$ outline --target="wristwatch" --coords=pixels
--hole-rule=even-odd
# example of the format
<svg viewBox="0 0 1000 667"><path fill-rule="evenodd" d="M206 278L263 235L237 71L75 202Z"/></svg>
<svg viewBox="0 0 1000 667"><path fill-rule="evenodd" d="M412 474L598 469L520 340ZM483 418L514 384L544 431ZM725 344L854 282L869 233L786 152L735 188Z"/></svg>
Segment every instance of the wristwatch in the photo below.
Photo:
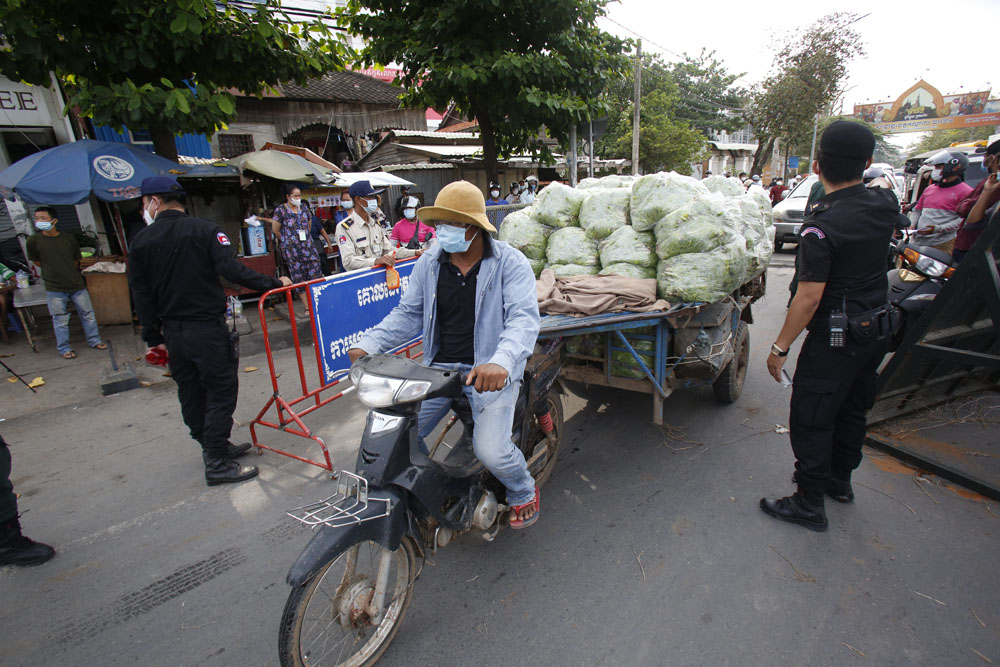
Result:
<svg viewBox="0 0 1000 667"><path fill-rule="evenodd" d="M787 356L789 350L782 350L776 343L772 343L770 349L770 353L777 356L782 357Z"/></svg>

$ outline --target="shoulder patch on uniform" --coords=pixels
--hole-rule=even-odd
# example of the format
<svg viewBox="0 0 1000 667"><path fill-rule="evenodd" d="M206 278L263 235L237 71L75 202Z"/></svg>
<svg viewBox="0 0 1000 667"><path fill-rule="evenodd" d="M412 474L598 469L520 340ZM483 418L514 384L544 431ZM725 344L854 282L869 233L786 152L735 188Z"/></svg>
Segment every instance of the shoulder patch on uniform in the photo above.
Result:
<svg viewBox="0 0 1000 667"><path fill-rule="evenodd" d="M222 232L218 232L216 236L219 243L224 246L230 246L231 243L228 237Z"/></svg>
<svg viewBox="0 0 1000 667"><path fill-rule="evenodd" d="M342 244L347 242L347 238L345 235L341 235L338 240L338 242Z"/></svg>
<svg viewBox="0 0 1000 667"><path fill-rule="evenodd" d="M830 202L818 201L820 202L815 202L809 207L808 212L813 213L824 211L830 209L832 205Z"/></svg>
<svg viewBox="0 0 1000 667"><path fill-rule="evenodd" d="M825 239L825 233L820 229L816 227L808 227L800 232L800 236L804 237L808 234L812 234L816 235L819 239Z"/></svg>

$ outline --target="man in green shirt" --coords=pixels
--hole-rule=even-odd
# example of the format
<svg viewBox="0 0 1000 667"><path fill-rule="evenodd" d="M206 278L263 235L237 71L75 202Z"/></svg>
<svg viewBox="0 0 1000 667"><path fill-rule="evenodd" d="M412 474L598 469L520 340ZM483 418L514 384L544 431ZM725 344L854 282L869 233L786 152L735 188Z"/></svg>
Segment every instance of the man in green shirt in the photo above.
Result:
<svg viewBox="0 0 1000 667"><path fill-rule="evenodd" d="M49 206L40 206L34 213L35 226L39 231L27 240L28 259L41 269L46 292L48 309L52 317L58 352L63 358L72 359L77 357L69 342L69 314L66 308L70 300L74 303L85 333L88 345L99 350L107 349L101 338L85 282L79 268L81 253L76 239L68 234L62 234L56 229L57 219L55 209Z"/></svg>

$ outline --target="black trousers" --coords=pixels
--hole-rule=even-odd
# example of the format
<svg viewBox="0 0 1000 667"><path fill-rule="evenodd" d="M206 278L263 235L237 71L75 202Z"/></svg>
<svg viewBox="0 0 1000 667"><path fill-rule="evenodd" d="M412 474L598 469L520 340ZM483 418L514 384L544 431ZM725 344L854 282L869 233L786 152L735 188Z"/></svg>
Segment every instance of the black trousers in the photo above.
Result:
<svg viewBox="0 0 1000 667"><path fill-rule="evenodd" d="M888 349L889 340L861 346L849 338L845 348L830 348L826 334L809 333L803 345L794 375L789 427L791 444L795 457L799 489L806 500L815 504L823 504L823 493L831 474L847 475L859 466L862 459L862 449L867 429L866 414L875 402L876 370Z"/></svg>
<svg viewBox="0 0 1000 667"><path fill-rule="evenodd" d="M11 458L8 446L0 435L0 523L7 521L17 516L17 502L10 479L11 467Z"/></svg>
<svg viewBox="0 0 1000 667"><path fill-rule="evenodd" d="M236 407L238 394L238 363L224 318L210 321L178 320L163 321L163 332L168 350L171 374L178 387L178 394L183 420L189 429L191 437L200 442L206 455L215 458L225 458L233 421L232 416Z"/></svg>

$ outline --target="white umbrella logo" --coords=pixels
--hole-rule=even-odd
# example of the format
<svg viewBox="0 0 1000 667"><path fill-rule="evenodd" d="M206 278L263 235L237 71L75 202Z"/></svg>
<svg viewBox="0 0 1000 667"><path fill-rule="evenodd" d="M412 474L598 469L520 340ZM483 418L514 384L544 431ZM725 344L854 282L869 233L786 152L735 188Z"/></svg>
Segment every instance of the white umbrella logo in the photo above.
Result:
<svg viewBox="0 0 1000 667"><path fill-rule="evenodd" d="M128 181L135 173L133 166L128 162L115 156L109 155L102 155L95 158L92 163L95 170L105 178L112 181Z"/></svg>

